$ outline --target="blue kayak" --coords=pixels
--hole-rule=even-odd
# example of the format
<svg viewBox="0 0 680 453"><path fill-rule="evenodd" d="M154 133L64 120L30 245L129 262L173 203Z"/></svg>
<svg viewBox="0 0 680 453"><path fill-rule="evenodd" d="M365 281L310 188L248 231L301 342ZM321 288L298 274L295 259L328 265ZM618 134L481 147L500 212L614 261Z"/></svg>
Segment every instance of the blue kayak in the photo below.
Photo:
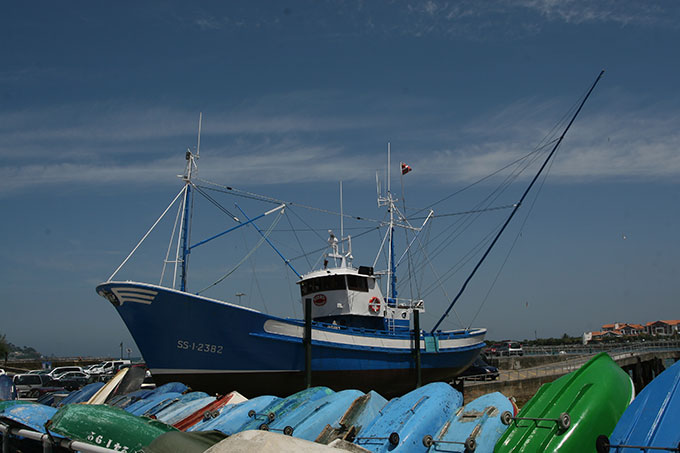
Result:
<svg viewBox="0 0 680 453"><path fill-rule="evenodd" d="M317 400L335 392L326 387L313 387L301 391L282 399L272 403L263 409L262 413L252 412L247 414L240 427L236 428L234 432L238 432L253 429L266 429L268 425L289 413L296 410L308 401Z"/></svg>
<svg viewBox="0 0 680 453"><path fill-rule="evenodd" d="M498 440L508 427L501 420L501 414L506 411L513 413L513 406L509 399L499 392L494 392L477 398L463 407L459 408L437 433L432 435L428 434L423 439L423 445L429 447L428 452L455 452L474 451L480 453L492 452Z"/></svg>
<svg viewBox="0 0 680 453"><path fill-rule="evenodd" d="M387 404L387 400L379 394L374 391L370 392L356 399L344 413L337 422L329 423L314 440L318 443L324 444L328 444L337 439L343 439L351 442L356 436L361 434L362 428L370 423L379 415L379 411Z"/></svg>
<svg viewBox="0 0 680 453"><path fill-rule="evenodd" d="M284 434L312 441L316 439L325 426L332 423L337 423L339 419L355 400L365 394L358 390L345 390L336 393L332 393L319 399L307 401L296 409L287 413L268 424L268 429L275 432L283 432Z"/></svg>
<svg viewBox="0 0 680 453"><path fill-rule="evenodd" d="M650 447L676 449L680 446L680 362L677 362L660 374L648 384L632 402L622 415L608 440L604 434L597 439L596 448L598 452L612 451L617 452L648 451L636 448L617 447L617 445L631 445L641 447ZM662 451L654 449L649 451Z"/></svg>
<svg viewBox="0 0 680 453"><path fill-rule="evenodd" d="M147 416L152 416L157 417L161 412L169 410L174 407L180 408L189 403L195 400L210 396L203 392L189 392L191 393L182 394L171 399L164 399L160 402L144 412L142 415ZM165 395L170 395L170 393L166 393Z"/></svg>
<svg viewBox="0 0 680 453"><path fill-rule="evenodd" d="M392 399L383 409L379 411L379 415L356 437L354 443L375 453L384 452L424 452L428 449L423 444L423 436L439 430L462 404L463 400L462 394L446 383L434 382L412 391L401 397Z"/></svg>
<svg viewBox="0 0 680 453"><path fill-rule="evenodd" d="M165 407L178 399L183 394L172 392L164 393L152 395L142 400L139 400L131 404L123 409L134 415L140 416L144 414L148 411L152 411L157 405L166 404L160 408Z"/></svg>
<svg viewBox="0 0 680 453"><path fill-rule="evenodd" d="M33 430L42 433L46 433L45 425L57 411L57 408L36 403L29 404L21 404L6 408L0 415L3 420L7 421L16 426Z"/></svg>
<svg viewBox="0 0 680 453"><path fill-rule="evenodd" d="M272 406L282 400L277 396L263 395L237 404L224 406L220 409L220 413L217 417L207 420L201 421L187 430L187 432L194 431L203 431L216 430L228 435L239 432L239 428L252 418L247 414L262 414L266 408Z"/></svg>
<svg viewBox="0 0 680 453"><path fill-rule="evenodd" d="M100 388L104 386L104 382L95 382L86 385L79 390L71 393L65 398L60 401L57 405L57 407L61 407L68 404L81 403L89 400Z"/></svg>
<svg viewBox="0 0 680 453"><path fill-rule="evenodd" d="M17 392L13 380L10 376L2 374L4 375L0 375L0 399L5 401L10 400L17 400Z"/></svg>
<svg viewBox="0 0 680 453"><path fill-rule="evenodd" d="M199 409L216 400L216 397L208 395L202 392L192 392L181 396L178 401L158 412L155 415L157 419L171 425L181 420Z"/></svg>

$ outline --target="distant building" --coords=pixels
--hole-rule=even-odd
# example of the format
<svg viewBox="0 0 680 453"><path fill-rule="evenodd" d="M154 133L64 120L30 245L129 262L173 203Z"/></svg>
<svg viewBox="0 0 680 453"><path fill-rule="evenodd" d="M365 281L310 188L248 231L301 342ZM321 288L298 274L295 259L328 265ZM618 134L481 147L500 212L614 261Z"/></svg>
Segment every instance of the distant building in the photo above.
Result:
<svg viewBox="0 0 680 453"><path fill-rule="evenodd" d="M660 321L651 322L647 323L645 327L645 333L652 335L664 335L662 336L677 334L678 332L678 325L680 324L680 320L658 320Z"/></svg>
<svg viewBox="0 0 680 453"><path fill-rule="evenodd" d="M602 325L602 331L586 332L583 335L583 345L593 341L601 341L609 339L640 335L645 334L656 336L667 336L679 333L680 325L680 320L658 320L660 321L649 322L645 324L637 324L614 322L616 323Z"/></svg>

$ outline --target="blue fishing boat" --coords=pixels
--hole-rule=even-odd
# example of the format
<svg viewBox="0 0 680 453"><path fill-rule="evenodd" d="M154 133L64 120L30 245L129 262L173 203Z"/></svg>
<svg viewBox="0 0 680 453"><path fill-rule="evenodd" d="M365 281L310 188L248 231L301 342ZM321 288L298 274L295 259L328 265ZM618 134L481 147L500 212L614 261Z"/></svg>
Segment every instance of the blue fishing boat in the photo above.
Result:
<svg viewBox="0 0 680 453"><path fill-rule="evenodd" d="M268 416L265 410L276 406L282 399L279 397L268 395L263 395L235 405L224 406L217 417L200 422L186 431L203 431L216 430L228 435L236 433L246 422L256 417L268 420Z"/></svg>
<svg viewBox="0 0 680 453"><path fill-rule="evenodd" d="M622 415L609 438L604 434L597 438L596 443L597 451L601 453L611 451L619 453L631 451L678 451L680 447L680 430L678 426L680 421L680 361L676 363L653 379L635 398Z"/></svg>
<svg viewBox="0 0 680 453"><path fill-rule="evenodd" d="M384 220L371 220L366 232L380 230L383 236L371 265L353 266L352 237L344 234L344 220L369 221L365 217L345 215L341 205L339 214L197 178L201 125L196 150L187 150L182 189L129 255L106 281L96 287L97 293L111 303L125 323L158 384L176 379L209 393L222 393L236 389L246 397L268 394L287 395L313 383L337 389L375 390L388 397L402 394L422 383L450 380L468 367L484 346L485 329L468 327L452 330L439 329L545 169L595 85L594 84L560 137L541 147L508 167L513 181L533 162L543 162L521 197L504 206L511 212L500 228L494 222L491 233L477 245L470 247L469 256L482 255L431 331L422 332L418 315L426 309L418 283L425 277L429 288L448 294L424 244L435 217L443 229L436 234L439 250L454 241L450 231L458 214L472 215L500 209L490 203L498 197L494 190L469 212L436 216L431 208L450 196L421 209L413 209L420 215L408 217L404 197L399 201L391 187L391 165L389 144L386 181L377 188L378 206L387 210ZM296 277L305 320L271 315L237 303L206 297L203 293L232 275L266 241ZM294 207L338 216L341 234L337 237L331 230L314 266L291 222L295 238L310 269L300 273L269 238L283 214ZM189 260L203 245L237 230L242 234L249 230L259 242L223 276L199 291L188 290ZM115 279L118 273L153 230L174 206L178 211L158 284ZM195 194L225 214L231 226L221 232L197 241L191 238ZM234 216L215 196L241 197L260 213L251 217L237 204L240 214ZM396 229L404 229L403 253L395 253ZM400 174L405 175L412 168L402 162ZM398 297L408 289L413 294L410 298ZM397 274L403 275L399 281L408 286L398 289ZM507 182L501 182L498 191L507 190ZM457 270L455 265L446 271L449 277ZM383 269L376 267L381 258L385 257ZM417 274L410 264L418 260Z"/></svg>
<svg viewBox="0 0 680 453"><path fill-rule="evenodd" d="M428 448L428 453L439 452L456 452L461 453L475 451L481 453L492 452L496 443L507 427L501 420L501 414L506 411L513 413L513 406L509 399L499 392L494 392L477 398L463 407L459 408L437 433L426 435L423 439L423 445Z"/></svg>
<svg viewBox="0 0 680 453"><path fill-rule="evenodd" d="M384 408L379 411L379 415L355 438L354 443L366 449L376 453L383 452L407 452L426 451L427 447L423 446L423 437L435 430L439 430L462 404L463 400L462 394L447 384L439 382L429 384L412 391L401 397L392 399Z"/></svg>
<svg viewBox="0 0 680 453"><path fill-rule="evenodd" d="M337 422L329 422L314 441L323 444L329 444L336 439L340 439L352 442L356 436L361 434L362 428L374 420L379 414L381 409L386 405L388 401L378 393L371 391L355 400Z"/></svg>
<svg viewBox="0 0 680 453"><path fill-rule="evenodd" d="M327 424L336 423L356 399L364 395L363 392L356 390L344 390L339 392L330 394L322 398L316 400L308 401L296 409L276 419L272 422L268 424L268 430L279 432L296 437L313 441L317 438L320 433Z"/></svg>

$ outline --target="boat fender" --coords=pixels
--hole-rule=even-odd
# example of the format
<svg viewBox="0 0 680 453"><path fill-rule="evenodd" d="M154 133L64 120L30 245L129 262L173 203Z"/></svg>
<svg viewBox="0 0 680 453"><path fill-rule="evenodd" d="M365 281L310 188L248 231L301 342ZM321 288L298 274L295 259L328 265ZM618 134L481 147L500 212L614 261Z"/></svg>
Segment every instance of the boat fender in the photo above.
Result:
<svg viewBox="0 0 680 453"><path fill-rule="evenodd" d="M292 426L289 425L284 427L283 434L288 436L292 436L294 429Z"/></svg>
<svg viewBox="0 0 680 453"><path fill-rule="evenodd" d="M390 444L394 446L396 446L399 444L400 440L400 438L397 432L392 432L389 437L388 439Z"/></svg>
<svg viewBox="0 0 680 453"><path fill-rule="evenodd" d="M380 311L381 303L380 305L380 300L376 297L372 297L369 302L368 308L371 313L376 314Z"/></svg>

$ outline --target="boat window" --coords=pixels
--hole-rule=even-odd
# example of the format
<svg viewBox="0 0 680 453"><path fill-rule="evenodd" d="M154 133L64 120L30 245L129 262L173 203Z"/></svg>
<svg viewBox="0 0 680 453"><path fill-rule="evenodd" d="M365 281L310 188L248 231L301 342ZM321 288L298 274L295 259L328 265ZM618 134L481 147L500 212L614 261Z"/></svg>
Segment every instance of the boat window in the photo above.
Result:
<svg viewBox="0 0 680 453"><path fill-rule="evenodd" d="M348 289L358 291L364 292L368 292L368 278L354 275L347 275Z"/></svg>
<svg viewBox="0 0 680 453"><path fill-rule="evenodd" d="M320 277L304 281L300 285L302 297L312 293L335 290L345 290L346 288L344 275L330 275L328 276Z"/></svg>

